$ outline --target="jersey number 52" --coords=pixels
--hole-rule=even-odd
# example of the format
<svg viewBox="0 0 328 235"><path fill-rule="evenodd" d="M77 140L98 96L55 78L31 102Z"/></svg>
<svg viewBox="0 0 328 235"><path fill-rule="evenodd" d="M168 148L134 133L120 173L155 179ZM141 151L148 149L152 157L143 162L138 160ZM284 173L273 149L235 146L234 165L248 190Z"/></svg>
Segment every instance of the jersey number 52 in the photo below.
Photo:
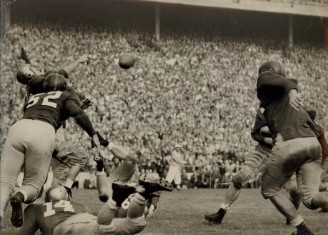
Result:
<svg viewBox="0 0 328 235"><path fill-rule="evenodd" d="M60 91L52 91L54 92L43 93L34 95L30 97L28 101L28 105L26 106L26 110L27 109L33 106L39 102L40 101L41 101L41 105L49 106L53 108L55 108L57 107L57 103L48 100L58 99L61 96L62 92Z"/></svg>

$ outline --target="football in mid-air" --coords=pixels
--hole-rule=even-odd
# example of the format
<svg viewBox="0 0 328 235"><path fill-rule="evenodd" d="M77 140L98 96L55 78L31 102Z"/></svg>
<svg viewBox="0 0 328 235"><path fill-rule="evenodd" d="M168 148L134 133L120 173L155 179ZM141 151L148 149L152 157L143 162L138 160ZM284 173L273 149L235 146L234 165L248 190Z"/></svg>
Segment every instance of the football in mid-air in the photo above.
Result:
<svg viewBox="0 0 328 235"><path fill-rule="evenodd" d="M124 53L126 54L122 54L119 58L119 66L123 69L128 69L134 66L136 59L135 55L131 53Z"/></svg>

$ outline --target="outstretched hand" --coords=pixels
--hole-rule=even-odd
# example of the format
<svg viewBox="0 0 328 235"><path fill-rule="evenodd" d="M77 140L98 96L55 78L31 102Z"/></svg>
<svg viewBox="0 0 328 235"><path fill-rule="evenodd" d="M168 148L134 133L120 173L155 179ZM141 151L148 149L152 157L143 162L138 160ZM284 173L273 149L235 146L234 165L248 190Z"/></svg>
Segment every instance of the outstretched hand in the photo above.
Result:
<svg viewBox="0 0 328 235"><path fill-rule="evenodd" d="M91 59L91 55L90 55L85 54L81 56L78 60L79 63L85 63L86 61L87 65Z"/></svg>

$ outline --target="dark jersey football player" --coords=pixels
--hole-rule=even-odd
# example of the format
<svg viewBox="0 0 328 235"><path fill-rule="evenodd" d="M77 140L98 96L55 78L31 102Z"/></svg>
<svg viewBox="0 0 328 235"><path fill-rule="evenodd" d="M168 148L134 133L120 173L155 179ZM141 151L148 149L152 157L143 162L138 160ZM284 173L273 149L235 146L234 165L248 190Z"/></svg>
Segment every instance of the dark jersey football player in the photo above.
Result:
<svg viewBox="0 0 328 235"><path fill-rule="evenodd" d="M46 179L52 155L55 145L55 134L56 130L61 124L63 117L73 117L81 128L88 133L97 147L100 145L98 137L88 116L81 108L80 100L76 99L70 92L66 91L66 80L63 76L56 74L48 76L44 82L44 86L45 92L30 96L24 108L24 114L23 118L15 123L10 127L2 154L1 159L1 215L2 219L10 197L13 192L19 172L24 164L24 175L23 186L17 190L10 200L12 207L12 222L14 226L19 227L22 223L22 203L32 202L35 199Z"/></svg>
<svg viewBox="0 0 328 235"><path fill-rule="evenodd" d="M297 111L289 105L289 95L285 92L287 86L285 74L283 66L279 63L274 61L270 61L262 65L259 70L259 76L257 82L257 95L260 101L260 106L264 109L263 113L267 121L270 132L274 135L275 144L272 150L273 153L264 168L261 183L263 196L271 201L279 211L290 220L291 224L297 228L296 234L314 234L304 223L303 218L299 215L294 206L285 195L282 194L281 189L291 176L297 171L297 179L298 187L301 193L301 198L304 205L310 209L316 209L328 205L328 196L327 192L319 192L319 187L321 174L320 159L322 149L318 140L320 133L319 129L306 112L302 106Z"/></svg>
<svg viewBox="0 0 328 235"><path fill-rule="evenodd" d="M68 144L63 130L62 129L56 133L56 146L53 155L52 165L54 176L53 185L64 185L71 196L71 188L81 168L86 163L87 155L82 146L75 145L71 143ZM77 60L69 65L58 70L50 70L46 71L34 67L29 64L25 64L20 67L16 75L17 79L21 84L26 85L26 102L30 95L33 95L44 92L44 81L47 76L51 74L58 74L63 76L68 79L68 74L80 64L89 62L90 56L84 55ZM90 100L86 99L72 87L67 86L66 90L70 92L73 97L77 100L81 99L81 108L84 109L90 106L91 104ZM104 146L108 145L108 141L103 138L98 132L97 134L103 147ZM64 113L62 119L66 121L67 117ZM62 127L66 126L64 121L63 123Z"/></svg>

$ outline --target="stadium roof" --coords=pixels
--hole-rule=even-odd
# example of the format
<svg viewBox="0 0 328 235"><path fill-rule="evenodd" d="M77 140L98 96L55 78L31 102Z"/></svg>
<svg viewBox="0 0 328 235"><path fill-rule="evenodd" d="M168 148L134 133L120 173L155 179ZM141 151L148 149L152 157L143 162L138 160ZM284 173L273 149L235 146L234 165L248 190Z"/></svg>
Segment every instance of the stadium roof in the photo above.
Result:
<svg viewBox="0 0 328 235"><path fill-rule="evenodd" d="M307 2L301 2L301 0L291 1L293 0L273 0L269 1L261 0L141 0L139 1L152 2L163 3L185 5L205 7L222 8L240 10L265 12L274 13L290 14L295 15L315 16L322 17L328 17L328 1L324 0L323 3L318 3L310 0Z"/></svg>

